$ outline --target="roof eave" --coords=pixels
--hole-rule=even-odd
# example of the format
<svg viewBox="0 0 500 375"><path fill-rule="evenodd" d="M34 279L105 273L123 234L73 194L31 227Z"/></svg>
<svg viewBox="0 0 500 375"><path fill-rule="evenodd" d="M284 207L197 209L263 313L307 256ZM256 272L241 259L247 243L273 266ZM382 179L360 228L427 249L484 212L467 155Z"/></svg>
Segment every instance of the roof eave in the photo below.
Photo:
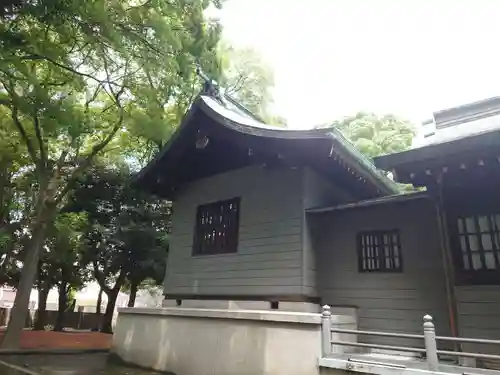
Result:
<svg viewBox="0 0 500 375"><path fill-rule="evenodd" d="M332 128L329 132L329 136L333 139L336 144L341 147L342 155L345 159L348 159L355 168L358 173L372 183L378 190L385 195L399 194L399 189L396 183L385 176L378 170L373 163L369 160L360 152L336 129Z"/></svg>
<svg viewBox="0 0 500 375"><path fill-rule="evenodd" d="M373 159L377 168L388 171L399 168L405 165L410 165L414 163L456 155L458 155L463 152L470 152L476 150L483 150L490 147L498 147L500 144L500 130L494 130L472 135L440 143L432 144L402 152L381 156Z"/></svg>
<svg viewBox="0 0 500 375"><path fill-rule="evenodd" d="M282 139L318 139L333 140L337 152L344 161L377 190L377 195L386 195L397 194L399 190L396 184L377 170L373 164L363 155L336 129L325 129L295 130L275 128L260 123L253 119L235 115L231 118L225 115L221 109L216 106L220 105L211 98L199 95L192 104L179 126L163 148L150 163L133 177L132 184L141 186L149 174L153 173L154 169L166 155L181 134L183 130L189 123L196 111L201 111L219 124L233 131L258 137Z"/></svg>
<svg viewBox="0 0 500 375"><path fill-rule="evenodd" d="M430 199L430 197L426 191L421 191L419 192L415 192L404 194L400 194L387 196L371 199L355 202L333 206L321 207L317 207L306 210L306 214L319 214L336 211L340 211L359 208L368 207L385 204L398 203L405 202L413 200L422 199Z"/></svg>

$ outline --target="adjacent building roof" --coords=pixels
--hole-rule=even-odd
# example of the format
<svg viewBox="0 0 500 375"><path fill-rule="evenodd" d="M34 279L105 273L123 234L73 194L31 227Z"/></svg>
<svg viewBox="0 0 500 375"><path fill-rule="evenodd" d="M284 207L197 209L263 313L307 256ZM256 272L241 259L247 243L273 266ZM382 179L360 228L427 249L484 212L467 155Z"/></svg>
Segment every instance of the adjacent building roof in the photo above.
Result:
<svg viewBox="0 0 500 375"><path fill-rule="evenodd" d="M464 178L466 173L479 169L484 171L491 167L496 169L500 160L500 97L497 97L434 113L434 118L436 126L436 137L428 145L403 152L379 157L374 160L376 166L381 169L392 172L396 181L406 183L411 183L417 186L422 186L436 180L436 176L446 174ZM437 134L441 131L446 131L447 137L443 133L437 138Z"/></svg>
<svg viewBox="0 0 500 375"><path fill-rule="evenodd" d="M418 144L422 146L447 142L458 139L490 131L500 130L500 97L495 97L439 111L433 113L432 118L422 123L423 133L423 138L418 141Z"/></svg>
<svg viewBox="0 0 500 375"><path fill-rule="evenodd" d="M397 186L383 174L335 129L294 130L269 126L259 121L244 111L217 97L200 95L194 102L179 127L160 153L135 178L134 183L140 188L170 199L179 187L194 180L249 165L261 165L284 164L292 166L308 165L356 195L361 199L397 193Z"/></svg>

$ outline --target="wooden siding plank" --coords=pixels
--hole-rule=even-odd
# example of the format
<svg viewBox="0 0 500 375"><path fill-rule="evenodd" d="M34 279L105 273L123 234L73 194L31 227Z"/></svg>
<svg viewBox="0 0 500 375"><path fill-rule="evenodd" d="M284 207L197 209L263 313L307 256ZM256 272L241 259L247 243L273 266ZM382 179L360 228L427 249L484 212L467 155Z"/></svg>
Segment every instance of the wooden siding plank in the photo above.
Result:
<svg viewBox="0 0 500 375"><path fill-rule="evenodd" d="M218 256L214 256L192 257L190 254L190 247L187 247L182 251L173 255L171 259L179 259L190 265L215 265L232 264L255 261L255 262L274 261L282 260L285 261L301 261L301 250L298 244L294 244L294 246L290 246L289 248L281 246L274 246L254 248L241 249L237 254L226 254ZM183 265L179 263L180 264L172 264L171 267L179 267Z"/></svg>
<svg viewBox="0 0 500 375"><path fill-rule="evenodd" d="M251 295L273 296L280 295L297 295L301 290L301 286L268 285L264 288L261 286L251 286L245 285L243 286L239 286L237 290L238 294L244 296ZM201 286L197 289L196 293L208 295L232 295L236 290L231 286ZM195 293L193 287L187 286L177 286L173 287L167 286L165 289L165 294L190 294Z"/></svg>
<svg viewBox="0 0 500 375"><path fill-rule="evenodd" d="M200 280L196 275L181 275L177 274L168 278L168 279L172 286L183 286L191 284L196 284L198 289L206 287L216 287L220 286L233 288L243 286L259 286L263 287L270 286L295 286L299 287L302 285L301 281L301 277L286 277L282 278L276 277L265 277L257 278L253 277L249 278L240 278L222 279L216 278Z"/></svg>
<svg viewBox="0 0 500 375"><path fill-rule="evenodd" d="M206 280L210 281L216 279L218 280L229 279L235 280L249 278L247 279L260 278L271 278L275 277L282 278L301 277L301 267L295 267L293 268L271 269L251 269L226 271L216 271L208 272L201 269L183 273L179 271L176 275L176 277L193 277L201 282Z"/></svg>

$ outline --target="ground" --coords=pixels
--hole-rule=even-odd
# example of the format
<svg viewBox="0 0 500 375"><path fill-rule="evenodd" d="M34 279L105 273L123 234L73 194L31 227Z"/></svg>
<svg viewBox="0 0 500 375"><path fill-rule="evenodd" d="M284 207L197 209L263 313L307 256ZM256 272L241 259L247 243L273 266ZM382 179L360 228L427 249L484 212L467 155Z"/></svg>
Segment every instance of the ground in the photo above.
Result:
<svg viewBox="0 0 500 375"><path fill-rule="evenodd" d="M5 375L33 375L33 373L41 375L158 375L158 372L144 370L136 368L132 368L114 364L108 360L108 355L105 353L97 353L93 354L72 354L58 355L54 354L36 355L0 355L0 374ZM8 371L7 366L1 364L2 360L3 361L20 367L30 372L18 371Z"/></svg>
<svg viewBox="0 0 500 375"><path fill-rule="evenodd" d="M96 332L64 332L42 331L23 331L21 339L21 349L37 349L41 348L52 349L109 349L111 344L112 336L113 335ZM0 340L3 333L1 331L0 336Z"/></svg>

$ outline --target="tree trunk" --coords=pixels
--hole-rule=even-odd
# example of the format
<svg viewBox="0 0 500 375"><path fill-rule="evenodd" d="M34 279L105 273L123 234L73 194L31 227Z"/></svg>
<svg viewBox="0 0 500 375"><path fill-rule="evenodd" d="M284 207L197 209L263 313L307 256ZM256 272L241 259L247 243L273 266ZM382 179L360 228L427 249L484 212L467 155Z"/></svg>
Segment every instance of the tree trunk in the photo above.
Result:
<svg viewBox="0 0 500 375"><path fill-rule="evenodd" d="M102 317L101 315L102 313L102 299L103 291L102 287L100 287L97 299L96 308L96 326L91 330L94 331L98 331L100 330Z"/></svg>
<svg viewBox="0 0 500 375"><path fill-rule="evenodd" d="M113 289L107 293L108 300L105 312L102 318L101 328L100 332L107 333L112 333L112 321L118 295L119 289Z"/></svg>
<svg viewBox="0 0 500 375"><path fill-rule="evenodd" d="M47 209L40 209L36 217L32 230L32 237L26 247L25 252L25 257L23 263L23 267L14 302L9 323L2 341L1 349L18 349L20 344L20 339L29 311L30 294L36 277L40 252L45 240L47 228L47 222L53 218L53 213Z"/></svg>
<svg viewBox="0 0 500 375"><path fill-rule="evenodd" d="M134 307L138 289L138 284L134 282L132 282L131 285L130 293L127 307Z"/></svg>
<svg viewBox="0 0 500 375"><path fill-rule="evenodd" d="M64 322L65 312L68 306L67 286L67 282L61 280L58 287L58 309L54 331L62 332L64 327Z"/></svg>
<svg viewBox="0 0 500 375"><path fill-rule="evenodd" d="M96 306L96 314L100 315L102 312L102 302L103 290L104 289L100 288L98 294L98 296Z"/></svg>
<svg viewBox="0 0 500 375"><path fill-rule="evenodd" d="M34 330L44 330L45 326L47 311L46 312L48 293L49 295L49 290L48 285L42 285L38 291L38 308L36 313L36 317L34 325Z"/></svg>

